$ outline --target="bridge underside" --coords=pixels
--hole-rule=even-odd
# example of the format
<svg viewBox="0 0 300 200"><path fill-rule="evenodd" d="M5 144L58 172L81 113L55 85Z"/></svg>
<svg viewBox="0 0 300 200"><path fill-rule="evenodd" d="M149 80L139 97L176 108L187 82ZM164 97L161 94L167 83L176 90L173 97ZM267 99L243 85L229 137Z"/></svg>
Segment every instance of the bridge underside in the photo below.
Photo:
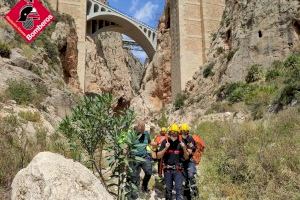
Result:
<svg viewBox="0 0 300 200"><path fill-rule="evenodd" d="M157 35L156 31L145 25L136 21L133 19L111 8L104 4L98 2L94 0L89 0L87 9L88 13L87 18L87 34L94 36L102 32L112 31L127 35L131 38L142 47L148 56L151 61L155 53L156 49L157 39Z"/></svg>

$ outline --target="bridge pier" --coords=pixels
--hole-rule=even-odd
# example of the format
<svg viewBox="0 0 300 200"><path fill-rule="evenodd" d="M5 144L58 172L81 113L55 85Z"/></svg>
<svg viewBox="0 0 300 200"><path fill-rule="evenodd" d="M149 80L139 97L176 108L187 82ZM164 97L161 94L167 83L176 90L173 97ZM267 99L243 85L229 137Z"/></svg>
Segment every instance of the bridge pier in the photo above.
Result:
<svg viewBox="0 0 300 200"><path fill-rule="evenodd" d="M215 33L219 27L225 5L225 0L171 0L170 3L171 27L172 51L171 55L172 55L171 63L172 67L172 99L175 100L177 94L184 90L187 82L191 80L195 72L200 70L201 66L206 62L206 57L210 46L212 33Z"/></svg>

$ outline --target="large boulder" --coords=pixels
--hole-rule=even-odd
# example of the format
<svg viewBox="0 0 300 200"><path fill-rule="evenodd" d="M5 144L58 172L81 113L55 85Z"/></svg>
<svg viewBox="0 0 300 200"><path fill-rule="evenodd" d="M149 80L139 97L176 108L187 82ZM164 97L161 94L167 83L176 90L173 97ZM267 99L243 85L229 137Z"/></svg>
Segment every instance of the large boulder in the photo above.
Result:
<svg viewBox="0 0 300 200"><path fill-rule="evenodd" d="M85 167L79 163L69 159L67 159L60 155L48 152L42 152L37 155L26 168L21 170L14 179L12 185L12 200L69 200L109 200L113 198L105 189L97 178Z"/></svg>

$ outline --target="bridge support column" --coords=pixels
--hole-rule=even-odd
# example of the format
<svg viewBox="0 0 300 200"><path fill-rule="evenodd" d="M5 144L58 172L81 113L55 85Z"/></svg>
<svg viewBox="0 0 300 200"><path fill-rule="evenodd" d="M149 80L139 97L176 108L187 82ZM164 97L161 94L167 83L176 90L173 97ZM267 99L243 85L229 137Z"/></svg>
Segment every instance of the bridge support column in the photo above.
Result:
<svg viewBox="0 0 300 200"><path fill-rule="evenodd" d="M219 26L222 16L225 4L225 0L191 0L187 1L175 0L170 1L171 27L172 51L172 99L175 100L177 94L184 90L188 81L192 80L194 73L200 70L207 58L206 58L211 41L211 34L216 32Z"/></svg>

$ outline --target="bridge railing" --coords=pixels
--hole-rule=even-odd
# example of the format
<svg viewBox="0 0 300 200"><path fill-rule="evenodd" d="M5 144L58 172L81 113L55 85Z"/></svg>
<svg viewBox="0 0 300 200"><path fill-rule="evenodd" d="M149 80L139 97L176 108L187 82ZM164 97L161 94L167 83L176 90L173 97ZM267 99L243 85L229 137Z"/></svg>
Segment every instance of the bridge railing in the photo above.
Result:
<svg viewBox="0 0 300 200"><path fill-rule="evenodd" d="M135 22L144 26L154 32L157 33L157 30L155 28L151 27L143 22L127 14L122 13L122 11L121 11L116 8L114 8L109 5L103 3L99 0L90 0L95 3L99 3L100 4L108 9L110 9L115 12L125 17L130 19Z"/></svg>

